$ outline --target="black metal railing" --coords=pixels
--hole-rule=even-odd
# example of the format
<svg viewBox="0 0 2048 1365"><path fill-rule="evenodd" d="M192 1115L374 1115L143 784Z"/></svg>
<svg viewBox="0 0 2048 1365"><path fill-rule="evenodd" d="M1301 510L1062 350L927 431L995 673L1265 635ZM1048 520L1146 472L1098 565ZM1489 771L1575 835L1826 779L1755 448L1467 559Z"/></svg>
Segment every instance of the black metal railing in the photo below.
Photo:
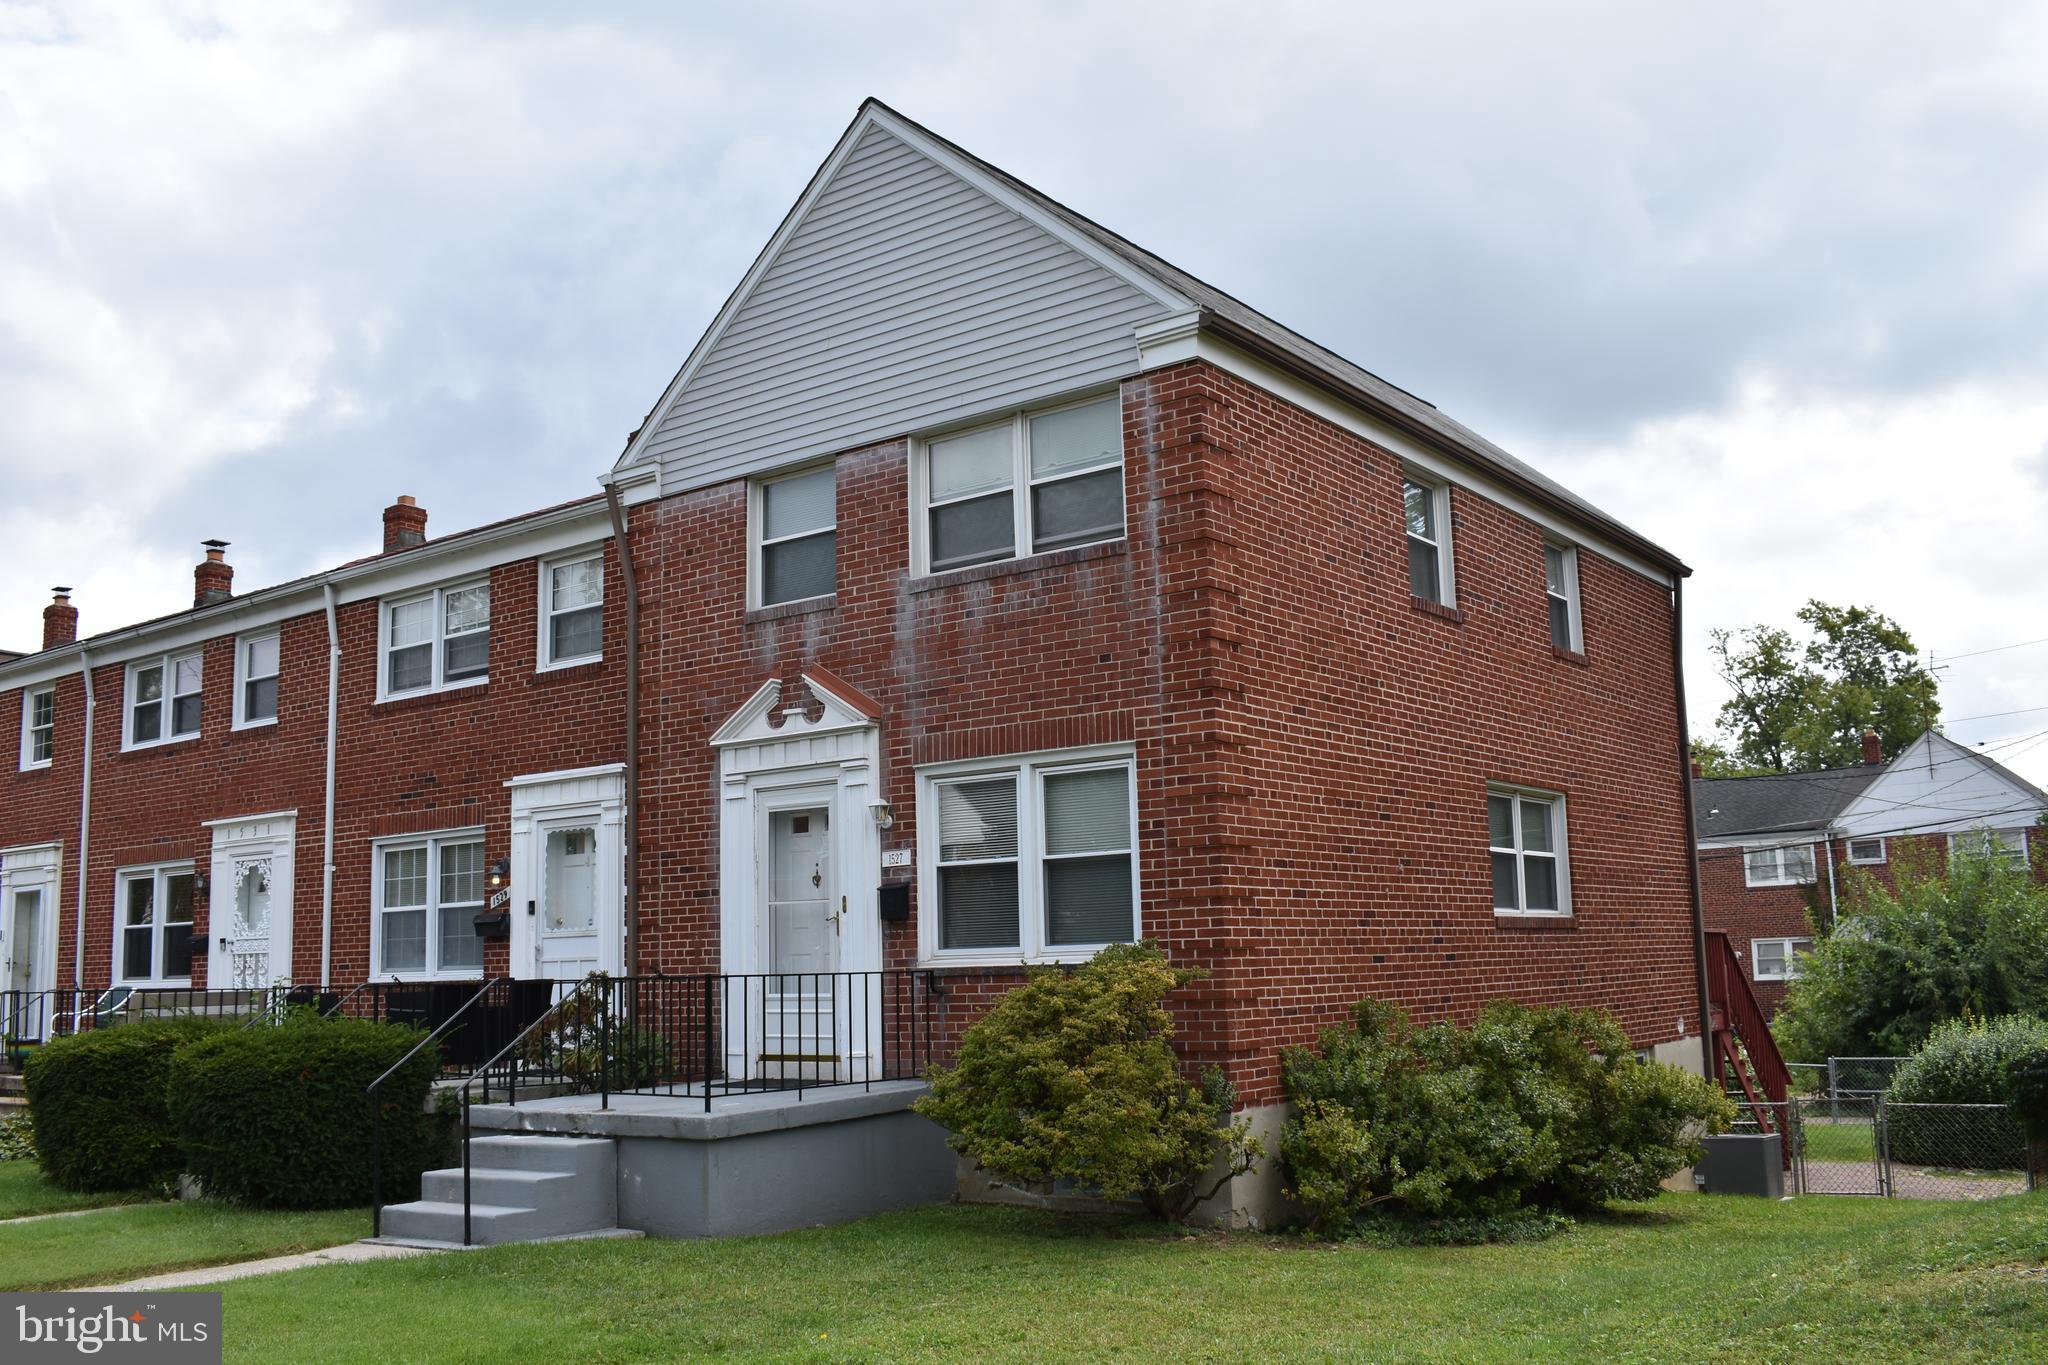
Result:
<svg viewBox="0 0 2048 1365"><path fill-rule="evenodd" d="M54 988L46 991L0 991L0 1028L12 1049L54 1038L142 1019L196 1017L246 1020L270 1009L271 993L266 989L124 986L96 989Z"/></svg>
<svg viewBox="0 0 2048 1365"><path fill-rule="evenodd" d="M934 972L905 969L896 971L615 977L594 975L576 983L556 983L557 999L460 1082L464 1246L472 1243L472 1109L499 1096L513 1106L523 1098L597 1095L600 1109L609 1109L614 1094L656 1095L689 1099L710 1113L718 1099L766 1091L792 1091L799 1100L810 1091L920 1078L950 1042L944 990Z"/></svg>

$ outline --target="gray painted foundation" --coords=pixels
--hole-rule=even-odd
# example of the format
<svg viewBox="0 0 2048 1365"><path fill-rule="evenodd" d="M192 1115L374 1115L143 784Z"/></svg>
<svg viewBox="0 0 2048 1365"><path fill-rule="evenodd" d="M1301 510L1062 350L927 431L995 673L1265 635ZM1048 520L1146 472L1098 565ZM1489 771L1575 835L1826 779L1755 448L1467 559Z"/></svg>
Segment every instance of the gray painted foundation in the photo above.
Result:
<svg viewBox="0 0 2048 1365"><path fill-rule="evenodd" d="M479 1132L538 1133L613 1140L617 1149L616 1204L618 1226L669 1238L751 1235L850 1221L884 1211L953 1200L957 1191L957 1161L939 1127L908 1109L927 1088L920 1082L891 1082L864 1089L721 1096L707 1114L701 1098L614 1094L607 1109L589 1096L474 1107L471 1126Z"/></svg>

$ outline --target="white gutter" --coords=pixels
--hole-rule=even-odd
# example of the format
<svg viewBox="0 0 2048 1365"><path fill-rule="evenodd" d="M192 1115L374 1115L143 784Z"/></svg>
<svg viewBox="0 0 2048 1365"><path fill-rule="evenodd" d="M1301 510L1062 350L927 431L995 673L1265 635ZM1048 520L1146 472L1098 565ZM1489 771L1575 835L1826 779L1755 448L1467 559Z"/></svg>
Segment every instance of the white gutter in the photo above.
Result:
<svg viewBox="0 0 2048 1365"><path fill-rule="evenodd" d="M80 647L79 657L85 704L79 827L79 865L77 895L77 920L74 950L74 990L83 990L88 904L87 887L89 868L90 814L95 708L95 701L89 651Z"/></svg>
<svg viewBox="0 0 2048 1365"><path fill-rule="evenodd" d="M323 991L330 986L332 945L336 783L337 765L336 751L339 678L341 655L336 614L336 593L333 582L323 584L324 607L329 646L329 670L326 727L323 821L322 904L320 986Z"/></svg>

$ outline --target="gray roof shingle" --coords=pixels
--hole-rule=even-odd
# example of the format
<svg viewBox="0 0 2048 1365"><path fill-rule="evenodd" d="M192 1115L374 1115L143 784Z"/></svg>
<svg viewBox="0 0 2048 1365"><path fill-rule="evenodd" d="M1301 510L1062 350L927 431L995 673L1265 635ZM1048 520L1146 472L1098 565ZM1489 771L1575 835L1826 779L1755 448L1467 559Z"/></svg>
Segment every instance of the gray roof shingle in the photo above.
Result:
<svg viewBox="0 0 2048 1365"><path fill-rule="evenodd" d="M1819 828L1829 822L1886 770L1874 764L1796 774L1771 774L1740 778L1693 780L1696 834L1703 839Z"/></svg>

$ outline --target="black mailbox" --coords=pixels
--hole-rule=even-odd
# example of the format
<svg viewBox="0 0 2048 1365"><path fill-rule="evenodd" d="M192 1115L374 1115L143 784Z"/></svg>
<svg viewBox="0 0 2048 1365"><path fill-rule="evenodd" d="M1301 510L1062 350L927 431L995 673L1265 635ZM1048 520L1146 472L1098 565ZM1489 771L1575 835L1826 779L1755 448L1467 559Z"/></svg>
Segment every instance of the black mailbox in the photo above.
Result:
<svg viewBox="0 0 2048 1365"><path fill-rule="evenodd" d="M911 885L907 882L882 885L878 890L879 918L886 922L904 922L910 918L911 906Z"/></svg>
<svg viewBox="0 0 2048 1365"><path fill-rule="evenodd" d="M485 910L476 912L473 918L474 931L480 939L509 939L510 926L508 912L501 910L494 911Z"/></svg>

